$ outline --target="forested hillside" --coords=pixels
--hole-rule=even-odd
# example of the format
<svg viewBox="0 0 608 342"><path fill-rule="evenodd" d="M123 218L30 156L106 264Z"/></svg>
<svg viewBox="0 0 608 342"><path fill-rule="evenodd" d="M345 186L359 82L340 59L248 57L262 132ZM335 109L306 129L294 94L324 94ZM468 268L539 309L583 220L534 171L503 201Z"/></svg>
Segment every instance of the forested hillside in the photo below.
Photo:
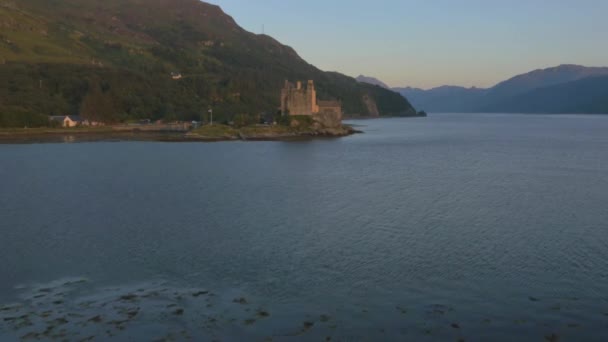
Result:
<svg viewBox="0 0 608 342"><path fill-rule="evenodd" d="M363 98L372 98L376 103L381 115L415 115L415 111L405 98L388 90L358 84L355 79L336 73L323 72L300 58L294 50L265 35L258 35L245 31L218 7L196 0L0 0L0 124L12 126L39 125L46 123L49 115L80 114L88 118L112 122L142 118L173 120L200 119L211 106L218 118L228 118L237 114L254 115L275 112L279 104L279 92L284 80L314 80L320 99L338 99L342 101L345 113L352 116L365 116L370 114ZM171 74L182 75L175 80Z"/></svg>

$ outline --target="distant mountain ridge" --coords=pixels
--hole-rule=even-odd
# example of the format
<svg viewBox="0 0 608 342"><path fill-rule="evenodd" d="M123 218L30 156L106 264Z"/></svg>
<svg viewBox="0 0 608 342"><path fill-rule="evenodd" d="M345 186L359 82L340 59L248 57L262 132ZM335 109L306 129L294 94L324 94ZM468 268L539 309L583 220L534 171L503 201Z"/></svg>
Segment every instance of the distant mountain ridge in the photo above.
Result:
<svg viewBox="0 0 608 342"><path fill-rule="evenodd" d="M428 90L408 87L404 88L392 88L407 98L413 106L419 110L424 110L428 112L445 112L462 111L466 112L474 108L476 102L483 96L488 93L488 89L474 88L468 88L456 86L442 86Z"/></svg>
<svg viewBox="0 0 608 342"><path fill-rule="evenodd" d="M535 70L524 74L518 75L505 81L499 83L490 89L489 96L500 97L505 97L524 93L531 90L555 85L579 80L587 77L608 75L608 67L586 67L578 65L565 64L555 67Z"/></svg>
<svg viewBox="0 0 608 342"><path fill-rule="evenodd" d="M485 105L485 107L481 107L479 111L486 112L525 113L567 113L574 114L578 113L595 114L608 114L608 76L590 76L570 82L554 84L550 86L537 88Z"/></svg>
<svg viewBox="0 0 608 342"><path fill-rule="evenodd" d="M608 76L608 67L588 67L577 65L566 64L555 67L536 70L510 78L490 88L468 88L456 86L443 86L427 90L408 87L393 89L406 97L417 109L432 112L508 112L551 113L608 113L608 87L603 76Z"/></svg>

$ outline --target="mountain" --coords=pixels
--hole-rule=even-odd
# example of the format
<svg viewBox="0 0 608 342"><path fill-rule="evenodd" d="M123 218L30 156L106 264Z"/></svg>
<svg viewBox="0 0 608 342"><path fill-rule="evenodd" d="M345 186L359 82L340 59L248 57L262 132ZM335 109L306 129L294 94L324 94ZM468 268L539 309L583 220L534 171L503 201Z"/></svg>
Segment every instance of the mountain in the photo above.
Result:
<svg viewBox="0 0 608 342"><path fill-rule="evenodd" d="M490 112L534 113L577 113L600 114L608 114L608 76L595 76L585 78L570 82L558 84L546 87L537 88L530 91L501 100L488 105L481 111Z"/></svg>
<svg viewBox="0 0 608 342"><path fill-rule="evenodd" d="M417 108L432 112L527 112L526 108L535 109L531 112L555 112L556 108L569 108L568 112L576 113L581 112L586 112L586 108L597 108L591 103L599 103L595 97L602 91L588 88L595 85L602 86L598 80L586 82L577 82L600 76L608 76L608 68L594 67L587 67L575 65L561 65L556 67L536 70L516 76L487 89L446 86L426 90L411 88L393 88L407 98ZM568 96L560 98L560 96L569 95L563 93L563 89L569 89L578 96L576 102L580 107L567 106L562 102L570 100ZM533 95L543 95L544 102L531 105ZM518 105L517 101L525 101Z"/></svg>
<svg viewBox="0 0 608 342"><path fill-rule="evenodd" d="M314 79L319 99L341 99L346 115L365 116L377 113L383 115L416 115L415 111L405 98L394 92L358 82L353 78L335 72L324 72L306 62L291 48L266 35L256 35L243 29L217 6L196 0L0 0L0 126L42 125L49 121L47 115L80 114L88 118L112 122L143 118L173 120L200 119L210 106L219 120L228 119L237 114L248 114L252 117L263 112L275 112L279 104L279 93L285 79L294 80Z"/></svg>
<svg viewBox="0 0 608 342"><path fill-rule="evenodd" d="M390 87L383 82L377 79L377 78L361 75L360 74L357 78L356 76L356 80L361 83L366 83L379 86L386 89L390 89Z"/></svg>
<svg viewBox="0 0 608 342"><path fill-rule="evenodd" d="M576 81L587 77L608 75L608 68L596 67L587 67L576 65L561 65L556 67L544 69L540 69L520 75L499 83L490 89L488 93L488 103L511 96L522 94L535 89Z"/></svg>
<svg viewBox="0 0 608 342"><path fill-rule="evenodd" d="M467 112L473 109L478 101L487 93L487 89L473 88L468 88L456 86L443 86L427 90L409 87L403 88L392 88L407 98L412 104L416 108L423 110L434 112Z"/></svg>

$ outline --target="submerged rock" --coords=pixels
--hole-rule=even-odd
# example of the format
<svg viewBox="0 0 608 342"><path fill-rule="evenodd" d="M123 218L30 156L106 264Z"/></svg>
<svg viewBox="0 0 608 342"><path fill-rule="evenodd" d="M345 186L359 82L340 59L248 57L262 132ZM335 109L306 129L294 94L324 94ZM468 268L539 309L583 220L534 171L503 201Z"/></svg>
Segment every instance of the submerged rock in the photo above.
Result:
<svg viewBox="0 0 608 342"><path fill-rule="evenodd" d="M314 322L306 321L304 322L303 323L303 330L308 330L312 328L314 326Z"/></svg>
<svg viewBox="0 0 608 342"><path fill-rule="evenodd" d="M138 307L137 309L131 310L126 312L126 314L131 321L135 316L137 316L140 310Z"/></svg>
<svg viewBox="0 0 608 342"><path fill-rule="evenodd" d="M68 286L80 284L85 283L88 281L86 278L74 278L76 279L71 279L65 282L64 282L63 286Z"/></svg>
<svg viewBox="0 0 608 342"><path fill-rule="evenodd" d="M129 293L130 294L122 295L120 298L120 300L127 301L134 301L139 297L135 294Z"/></svg>
<svg viewBox="0 0 608 342"><path fill-rule="evenodd" d="M270 315L270 313L264 310L258 310L257 315L261 317L269 317Z"/></svg>
<svg viewBox="0 0 608 342"><path fill-rule="evenodd" d="M49 322L50 325L57 326L64 325L70 322L66 319L67 318L61 317Z"/></svg>
<svg viewBox="0 0 608 342"><path fill-rule="evenodd" d="M96 323L100 323L104 320L103 319L101 315L97 315L97 316L91 318L87 321L90 322Z"/></svg>
<svg viewBox="0 0 608 342"><path fill-rule="evenodd" d="M34 339L39 340L42 334L34 332L31 332L25 335L21 336L21 340L27 340Z"/></svg>
<svg viewBox="0 0 608 342"><path fill-rule="evenodd" d="M0 312L7 311L15 311L19 310L23 308L23 305L19 304L10 304L0 307Z"/></svg>
<svg viewBox="0 0 608 342"><path fill-rule="evenodd" d="M235 303L236 303L244 305L248 304L248 302L246 298L242 297L238 298L236 298L232 301Z"/></svg>

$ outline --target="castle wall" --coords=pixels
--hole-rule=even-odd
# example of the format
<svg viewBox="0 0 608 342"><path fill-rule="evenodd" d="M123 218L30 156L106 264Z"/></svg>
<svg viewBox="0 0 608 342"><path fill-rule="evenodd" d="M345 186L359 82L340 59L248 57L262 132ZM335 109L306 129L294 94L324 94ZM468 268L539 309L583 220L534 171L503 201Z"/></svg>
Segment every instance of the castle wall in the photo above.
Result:
<svg viewBox="0 0 608 342"><path fill-rule="evenodd" d="M312 105L310 101L308 91L301 89L296 89L291 92L288 97L287 107L290 115L312 115Z"/></svg>
<svg viewBox="0 0 608 342"><path fill-rule="evenodd" d="M342 116L340 112L332 111L324 111L326 112L315 113L312 117L315 122L322 127L327 128L340 128L342 125Z"/></svg>
<svg viewBox="0 0 608 342"><path fill-rule="evenodd" d="M336 118L340 120L342 119L342 112L341 103L337 101L318 101L318 113L321 114L326 115L330 115L334 118Z"/></svg>

